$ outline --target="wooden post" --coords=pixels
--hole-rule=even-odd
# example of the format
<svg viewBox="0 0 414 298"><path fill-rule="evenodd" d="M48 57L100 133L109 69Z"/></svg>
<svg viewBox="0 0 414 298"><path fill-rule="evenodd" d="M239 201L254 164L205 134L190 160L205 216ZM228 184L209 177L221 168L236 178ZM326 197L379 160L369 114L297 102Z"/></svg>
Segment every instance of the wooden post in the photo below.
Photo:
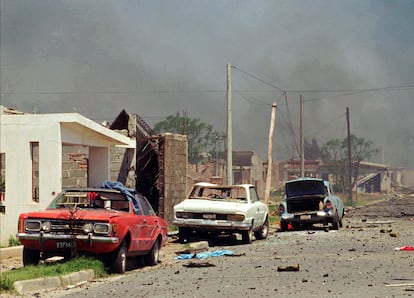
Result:
<svg viewBox="0 0 414 298"><path fill-rule="evenodd" d="M269 133L268 154L268 165L266 181L265 194L265 203L269 205L270 190L272 175L272 154L274 129L275 125L276 115L277 104L273 102L272 108L271 119Z"/></svg>
<svg viewBox="0 0 414 298"><path fill-rule="evenodd" d="M232 154L232 115L231 92L231 64L227 64L227 185L232 185L233 183L233 175Z"/></svg>

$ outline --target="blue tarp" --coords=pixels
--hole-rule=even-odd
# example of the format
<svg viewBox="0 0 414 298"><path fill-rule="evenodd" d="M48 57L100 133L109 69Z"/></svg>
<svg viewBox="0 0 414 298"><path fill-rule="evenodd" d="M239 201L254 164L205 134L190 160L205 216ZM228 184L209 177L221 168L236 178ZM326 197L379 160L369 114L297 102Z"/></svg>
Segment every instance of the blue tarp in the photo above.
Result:
<svg viewBox="0 0 414 298"><path fill-rule="evenodd" d="M234 255L234 252L233 252L229 250L216 250L218 251L204 252L203 252L195 254L181 254L178 256L173 259L179 260L192 259L204 259L209 257L213 257L230 255Z"/></svg>
<svg viewBox="0 0 414 298"><path fill-rule="evenodd" d="M102 188L112 189L119 190L119 191L127 196L130 201L132 197L133 199L134 197L134 190L126 187L120 182L116 181L108 181L110 180L106 181L102 184ZM134 202L134 200L131 201Z"/></svg>

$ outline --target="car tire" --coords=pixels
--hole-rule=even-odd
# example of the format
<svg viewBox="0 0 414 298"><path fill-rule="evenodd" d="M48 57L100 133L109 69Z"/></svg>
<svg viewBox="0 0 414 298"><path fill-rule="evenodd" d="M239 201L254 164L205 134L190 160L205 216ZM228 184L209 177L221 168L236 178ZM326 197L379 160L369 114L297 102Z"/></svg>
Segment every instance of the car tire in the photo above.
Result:
<svg viewBox="0 0 414 298"><path fill-rule="evenodd" d="M180 244L184 244L188 242L189 233L189 229L187 228L179 228L179 242Z"/></svg>
<svg viewBox="0 0 414 298"><path fill-rule="evenodd" d="M242 241L244 244L248 244L252 243L253 233L252 228L250 228L250 229L246 231L242 231Z"/></svg>
<svg viewBox="0 0 414 298"><path fill-rule="evenodd" d="M114 253L112 261L110 268L111 267L112 272L121 274L125 273L126 269L127 249L125 241L123 241Z"/></svg>
<svg viewBox="0 0 414 298"><path fill-rule="evenodd" d="M40 260L40 251L38 250L27 249L26 247L23 247L23 264L24 266L33 265L38 265Z"/></svg>
<svg viewBox="0 0 414 298"><path fill-rule="evenodd" d="M281 231L283 232L288 230L288 223L284 221L281 221L280 224L280 231Z"/></svg>
<svg viewBox="0 0 414 298"><path fill-rule="evenodd" d="M145 255L144 258L146 265L150 266L154 266L158 264L159 262L159 252L160 254L159 240L157 239L154 244L149 254Z"/></svg>
<svg viewBox="0 0 414 298"><path fill-rule="evenodd" d="M267 238L269 229L269 225L268 218L266 218L265 222L259 230L254 232L255 238L259 240L263 240Z"/></svg>
<svg viewBox="0 0 414 298"><path fill-rule="evenodd" d="M332 226L333 230L338 230L340 225L340 221L339 216L336 212L335 216L332 221Z"/></svg>

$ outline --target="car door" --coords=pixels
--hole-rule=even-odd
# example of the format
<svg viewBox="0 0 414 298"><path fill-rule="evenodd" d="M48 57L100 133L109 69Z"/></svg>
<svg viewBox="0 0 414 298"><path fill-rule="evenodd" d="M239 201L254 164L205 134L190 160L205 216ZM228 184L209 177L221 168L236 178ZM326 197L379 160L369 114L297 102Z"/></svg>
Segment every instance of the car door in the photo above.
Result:
<svg viewBox="0 0 414 298"><path fill-rule="evenodd" d="M260 202L259 198L256 191L255 187L250 187L249 190L251 209L253 213L254 221L254 228L256 228L262 225L265 219L266 214L267 210L266 205Z"/></svg>
<svg viewBox="0 0 414 298"><path fill-rule="evenodd" d="M143 210L139 203L136 199L131 197L131 201L133 206L133 222L130 223L131 239L130 251L138 251L142 250L144 236L146 225L145 219L143 215Z"/></svg>
<svg viewBox="0 0 414 298"><path fill-rule="evenodd" d="M158 218L155 213L151 206L145 197L141 196L136 196L139 202L142 209L142 216L143 220L141 237L140 241L142 250L147 250L151 249L155 240L156 240L158 227Z"/></svg>

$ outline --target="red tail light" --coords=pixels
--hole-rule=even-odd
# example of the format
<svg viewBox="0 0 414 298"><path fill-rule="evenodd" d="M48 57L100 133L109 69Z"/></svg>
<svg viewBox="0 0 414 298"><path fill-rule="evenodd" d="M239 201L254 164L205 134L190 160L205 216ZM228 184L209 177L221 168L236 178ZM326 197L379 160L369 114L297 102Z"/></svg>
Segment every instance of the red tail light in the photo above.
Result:
<svg viewBox="0 0 414 298"><path fill-rule="evenodd" d="M331 209L332 207L332 203L329 201L328 200L325 204L325 209Z"/></svg>
<svg viewBox="0 0 414 298"><path fill-rule="evenodd" d="M285 206L281 205L279 207L279 213L283 213L284 211L284 207Z"/></svg>

